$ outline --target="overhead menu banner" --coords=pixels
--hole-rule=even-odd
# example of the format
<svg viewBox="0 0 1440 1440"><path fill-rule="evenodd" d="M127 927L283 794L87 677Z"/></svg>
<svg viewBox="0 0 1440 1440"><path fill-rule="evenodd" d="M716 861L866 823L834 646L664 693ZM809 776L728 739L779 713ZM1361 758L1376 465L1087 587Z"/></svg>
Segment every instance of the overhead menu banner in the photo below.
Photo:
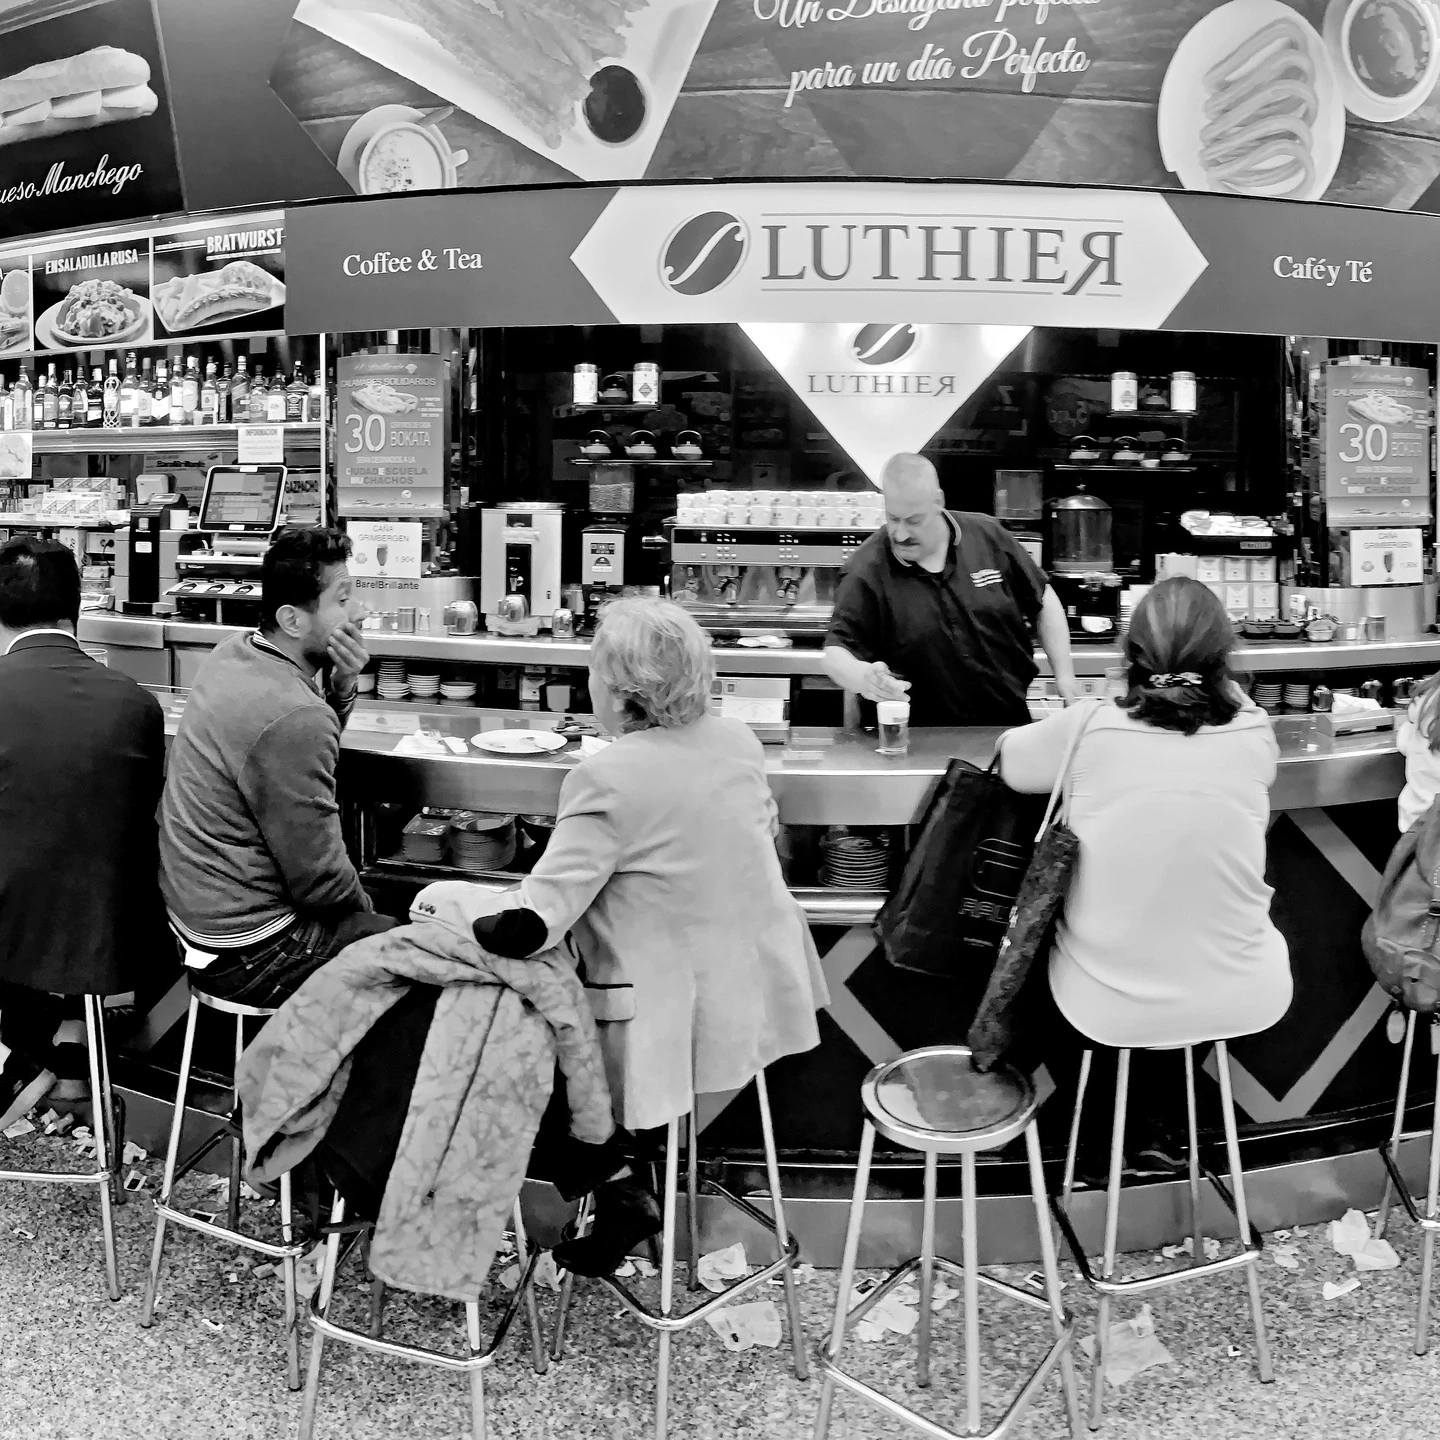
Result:
<svg viewBox="0 0 1440 1440"><path fill-rule="evenodd" d="M902 323L1333 334L1430 341L1440 332L1440 288L1433 285L1431 256L1440 251L1440 217L1391 214L1378 226L1374 212L1244 199L1008 186L779 182L771 184L629 187L452 195L304 206L287 212L291 328L299 333L458 325L563 325L613 323Z"/></svg>

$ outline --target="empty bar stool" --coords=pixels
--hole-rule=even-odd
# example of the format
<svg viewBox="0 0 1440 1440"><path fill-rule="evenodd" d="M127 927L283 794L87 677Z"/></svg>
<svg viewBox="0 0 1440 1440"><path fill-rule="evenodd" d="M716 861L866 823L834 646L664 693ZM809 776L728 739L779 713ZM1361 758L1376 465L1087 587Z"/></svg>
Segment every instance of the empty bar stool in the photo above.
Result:
<svg viewBox="0 0 1440 1440"><path fill-rule="evenodd" d="M1431 1289L1433 1277L1435 1238L1440 1229L1440 1059L1437 1059L1437 1081L1430 1133L1425 1212L1420 1214L1398 1169L1398 1148L1404 1136L1403 1129L1418 1012L1407 1008L1404 1044L1392 1133L1389 1142L1379 1150L1386 1169L1386 1180L1376 1224L1376 1236L1384 1236L1394 1195L1398 1193L1411 1221L1422 1230L1422 1266L1413 1353L1421 1356L1427 1352ZM1431 1051L1440 1057L1440 1016L1431 1016Z"/></svg>
<svg viewBox="0 0 1440 1440"><path fill-rule="evenodd" d="M671 1119L667 1129L661 1251L659 1262L659 1309L649 1307L613 1276L602 1279L626 1308L643 1325L658 1332L659 1348L656 1387L656 1440L665 1440L668 1429L671 1336L704 1323L708 1316L767 1284L773 1277L784 1277L794 1372L801 1380L809 1378L795 1272L799 1250L786 1225L770 1104L763 1070L755 1078L773 1219L714 1180L700 1175L696 1120L692 1110L687 1124L687 1213L689 1236L689 1289L696 1290L699 1249L698 1199L701 1191L721 1198L775 1237L778 1258L689 1311L676 1315L673 1310L681 1119ZM565 1331L575 1277L568 1274L562 1287L551 1354L557 1360L563 1358ZM588 1216L588 1204L582 1208L578 1224L583 1228Z"/></svg>
<svg viewBox="0 0 1440 1440"><path fill-rule="evenodd" d="M232 1106L220 1127L182 1162L178 1162L199 1010L202 1006L235 1018L234 1058L237 1068L245 1047L245 1020L267 1020L276 1010L214 998L192 987L161 1191L154 1203L156 1214L155 1238L140 1324L147 1329L153 1322L164 1251L167 1221L280 1262L284 1278L288 1385L293 1390L300 1389L296 1274L296 1261L305 1253L306 1245L296 1242L290 1174L281 1175L279 1183L280 1244L267 1242L239 1232L239 1211L243 1148L239 1103L232 1086ZM174 1186L227 1137L231 1143L227 1224L221 1225L175 1207L172 1202Z"/></svg>
<svg viewBox="0 0 1440 1440"><path fill-rule="evenodd" d="M1198 1139L1194 1046L1183 1046L1188 1128L1188 1179L1193 1252L1190 1266L1139 1279L1120 1281L1114 1279L1122 1182L1131 1050L1119 1049L1105 1219L1103 1262L1099 1277L1092 1272L1069 1218L1081 1116L1094 1053L1090 1048L1083 1055L1065 1165L1061 1201L1053 1209L1085 1282L1100 1294L1088 1418L1091 1430L1100 1427L1104 1394L1104 1369L1112 1298L1127 1294L1142 1294L1237 1269L1245 1271L1255 1336L1259 1378L1264 1384L1274 1380L1257 1273L1264 1242L1249 1221L1238 1143L1227 1043L1216 1040L1215 1049L1231 1190L1209 1169L1203 1172L1236 1220L1241 1247L1239 1253L1212 1261L1204 1259L1200 1213L1201 1168Z"/></svg>
<svg viewBox="0 0 1440 1440"><path fill-rule="evenodd" d="M86 994L83 998L92 1103L92 1131L95 1142L95 1169L86 1171L44 1172L0 1171L0 1180L97 1186L99 1198L103 1243L109 1296L113 1301L120 1298L113 1206L121 1200L120 1171L124 1140L123 1114L112 1091L105 1036L103 997Z"/></svg>
<svg viewBox="0 0 1440 1440"><path fill-rule="evenodd" d="M312 1440L326 1339L333 1340L391 1358L408 1360L467 1375L471 1386L472 1440L486 1440L483 1372L492 1365L511 1328L522 1303L526 1305L531 1336L532 1365L538 1375L548 1368L534 1292L535 1270L542 1251L527 1244L520 1200L515 1201L513 1219L519 1276L517 1285L487 1346L482 1340L479 1299L464 1301L466 1354L461 1356L382 1338L383 1284L377 1279L373 1281L368 1331L363 1331L334 1322L329 1316L338 1268L373 1230L373 1221L346 1222L344 1199L337 1197L326 1232L326 1249L318 1288L309 1305L313 1336L297 1440ZM349 1236L342 1251L342 1236Z"/></svg>
<svg viewBox="0 0 1440 1440"><path fill-rule="evenodd" d="M1064 1309L1034 1115L1039 1105L1029 1080L1005 1066L984 1075L973 1068L969 1046L941 1045L911 1051L872 1069L860 1088L865 1114L830 1343L820 1357L824 1377L815 1436L825 1440L837 1385L936 1440L959 1435L844 1371L839 1364L848 1329L912 1274L919 1274L917 1384L929 1386L933 1285L937 1268L962 1282L965 1335L966 1435L979 1435L982 1422L978 1293L980 1285L1049 1314L1054 1338L1046 1354L987 1436L1007 1434L1057 1365L1072 1433L1080 1427L1072 1351L1076 1323ZM978 1260L976 1153L998 1149L1024 1134L1046 1291L1044 1297L981 1273ZM921 1254L899 1265L851 1310L849 1300L856 1268L876 1134L925 1157ZM934 1254L939 1156L961 1156L963 1263Z"/></svg>

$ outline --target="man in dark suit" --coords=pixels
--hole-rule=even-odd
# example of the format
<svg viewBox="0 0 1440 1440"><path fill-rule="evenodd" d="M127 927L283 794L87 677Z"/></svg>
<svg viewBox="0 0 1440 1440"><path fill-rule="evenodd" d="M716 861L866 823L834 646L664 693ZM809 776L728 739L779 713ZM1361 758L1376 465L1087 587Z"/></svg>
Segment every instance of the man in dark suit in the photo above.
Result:
<svg viewBox="0 0 1440 1440"><path fill-rule="evenodd" d="M159 898L156 811L163 785L164 729L160 704L139 685L87 657L76 641L81 580L73 553L54 541L25 537L0 545L0 1041L9 1051L0 1070L0 1131L54 1092L80 1099L88 1070L85 1047L75 1041L76 996L117 994L132 988L136 967L154 959L165 934Z"/></svg>

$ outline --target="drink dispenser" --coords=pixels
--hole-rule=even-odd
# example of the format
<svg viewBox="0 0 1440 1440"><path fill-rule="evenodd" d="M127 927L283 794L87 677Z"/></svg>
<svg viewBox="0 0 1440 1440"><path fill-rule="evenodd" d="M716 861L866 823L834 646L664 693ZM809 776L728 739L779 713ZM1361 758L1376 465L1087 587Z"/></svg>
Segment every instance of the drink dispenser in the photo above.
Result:
<svg viewBox="0 0 1440 1440"><path fill-rule="evenodd" d="M1101 499L1083 491L1053 502L1051 522L1052 571L1069 574L1106 573L1113 571L1112 508Z"/></svg>

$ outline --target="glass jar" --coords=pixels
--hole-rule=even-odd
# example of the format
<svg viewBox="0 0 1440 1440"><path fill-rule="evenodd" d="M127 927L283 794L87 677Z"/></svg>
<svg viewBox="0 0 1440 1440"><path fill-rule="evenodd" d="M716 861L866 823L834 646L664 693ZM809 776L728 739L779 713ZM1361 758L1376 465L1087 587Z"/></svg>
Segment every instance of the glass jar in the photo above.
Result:
<svg viewBox="0 0 1440 1440"><path fill-rule="evenodd" d="M1083 491L1053 502L1051 522L1052 568L1059 573L1079 574L1113 570L1112 515L1111 506L1097 497Z"/></svg>

